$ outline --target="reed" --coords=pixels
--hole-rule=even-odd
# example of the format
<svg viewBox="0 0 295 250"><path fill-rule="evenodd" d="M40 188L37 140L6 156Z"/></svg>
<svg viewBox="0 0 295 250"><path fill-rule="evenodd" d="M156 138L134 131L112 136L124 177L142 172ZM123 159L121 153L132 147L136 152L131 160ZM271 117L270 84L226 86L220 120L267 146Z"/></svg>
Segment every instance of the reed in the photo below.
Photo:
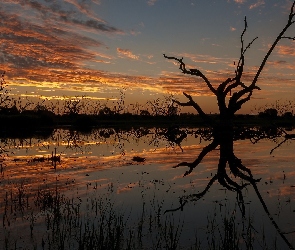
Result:
<svg viewBox="0 0 295 250"><path fill-rule="evenodd" d="M114 187L111 185L102 193L96 189L88 190L85 196L80 195L68 197L56 187L50 190L41 187L33 197L24 187L20 186L13 192L7 193L2 207L3 215L2 232L0 242L0 248L7 249L61 249L109 249L113 250L122 249L257 249L257 245L263 249L270 247L276 249L277 239L269 243L265 235L263 227L260 234L255 230L252 216L242 219L237 207L233 209L225 209L222 213L217 203L212 214L208 212L206 226L195 225L195 237L186 238L187 230L181 216L174 213L163 213L163 200L157 200L156 196L149 198L143 196L139 215L135 216L133 210L116 204ZM21 217L16 218L16 214ZM16 234L17 230L20 234Z"/></svg>

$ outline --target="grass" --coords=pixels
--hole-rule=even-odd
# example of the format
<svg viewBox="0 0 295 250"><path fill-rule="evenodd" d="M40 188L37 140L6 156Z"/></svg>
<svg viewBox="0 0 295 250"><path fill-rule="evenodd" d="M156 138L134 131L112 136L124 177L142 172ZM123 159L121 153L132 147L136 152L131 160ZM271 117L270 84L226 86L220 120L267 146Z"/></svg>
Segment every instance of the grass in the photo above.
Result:
<svg viewBox="0 0 295 250"><path fill-rule="evenodd" d="M85 195L67 196L59 190L57 185L54 189L39 188L33 196L21 183L14 191L6 192L6 197L0 208L3 212L0 239L0 248L5 249L89 249L108 249L113 250L122 249L233 249L278 249L275 242L267 242L264 226L259 234L254 227L253 217L242 218L237 207L220 210L217 204L213 212L207 214L207 223L202 226L197 224L189 227L190 232L186 227L181 213L164 213L163 206L163 200L157 200L155 196L149 199L143 198L141 208L135 217L133 208L126 208L122 205L116 204L114 187L110 185L103 193L95 189L91 190Z"/></svg>

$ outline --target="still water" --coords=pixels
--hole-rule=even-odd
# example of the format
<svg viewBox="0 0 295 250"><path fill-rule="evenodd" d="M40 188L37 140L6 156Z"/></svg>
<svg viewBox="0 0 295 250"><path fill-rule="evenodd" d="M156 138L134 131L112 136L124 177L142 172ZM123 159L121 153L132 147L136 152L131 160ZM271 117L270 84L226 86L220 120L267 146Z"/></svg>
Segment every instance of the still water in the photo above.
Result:
<svg viewBox="0 0 295 250"><path fill-rule="evenodd" d="M79 208L79 215L84 218L80 224L93 217L93 204L99 197L106 202L105 208L122 214L127 232L138 232L138 224L143 225L143 218L147 223L146 230L149 238L145 239L139 244L144 249L172 249L171 244L167 246L159 243L160 233L151 224L166 224L160 230L173 229L173 233L165 232L166 242L173 238L175 249L211 249L224 244L224 234L238 234L239 249L288 249L295 246L295 141L291 139L285 141L283 136L253 140L247 139L234 141L234 153L244 166L251 170L254 179L260 179L257 186L264 203L259 198L252 185L248 185L242 190L243 202L237 198L237 192L229 190L216 181L206 190L209 182L216 173L219 160L219 147L208 153L197 167L186 177L187 166L173 167L182 162L193 162L210 142L210 136L200 133L199 129L181 129L187 136L179 140L171 140L165 129L143 129L129 130L97 129L88 134L66 129L56 129L49 138L1 139L0 212L1 223L0 238L0 249L56 249L54 245L50 245L47 206L51 201L45 194L61 194L65 203L70 202ZM181 209L180 198L204 191L204 195L193 201L189 199ZM230 178L240 185L246 183L227 170ZM225 219L230 220L236 229L226 227ZM74 248L78 244L66 242ZM249 246L245 238L251 241L253 245ZM67 241L72 240L64 236Z"/></svg>

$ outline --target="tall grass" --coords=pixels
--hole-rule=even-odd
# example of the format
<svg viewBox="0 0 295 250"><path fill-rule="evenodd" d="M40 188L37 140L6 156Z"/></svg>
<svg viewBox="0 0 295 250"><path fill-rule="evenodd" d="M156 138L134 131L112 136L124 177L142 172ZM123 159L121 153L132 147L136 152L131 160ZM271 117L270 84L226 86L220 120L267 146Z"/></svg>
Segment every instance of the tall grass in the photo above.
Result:
<svg viewBox="0 0 295 250"><path fill-rule="evenodd" d="M59 191L57 186L53 189L40 188L34 196L28 194L25 188L21 184L16 192L7 192L5 201L0 208L3 214L0 237L0 248L5 249L104 249L215 249L269 249L277 249L276 240L267 243L263 227L260 233L254 228L253 217L241 219L238 208L229 208L221 211L217 205L212 213L207 213L207 223L203 225L185 225L181 212L169 213L164 213L163 206L164 200L157 200L155 196L149 199L143 198L141 209L137 210L116 204L114 188L110 186L103 194L95 188L83 196L79 194L67 195Z"/></svg>

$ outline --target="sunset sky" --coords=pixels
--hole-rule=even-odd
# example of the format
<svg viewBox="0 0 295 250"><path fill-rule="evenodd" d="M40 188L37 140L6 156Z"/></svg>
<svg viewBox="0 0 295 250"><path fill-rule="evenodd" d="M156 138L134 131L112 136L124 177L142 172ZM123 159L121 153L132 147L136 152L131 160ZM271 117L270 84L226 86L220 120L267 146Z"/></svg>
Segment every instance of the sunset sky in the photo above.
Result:
<svg viewBox="0 0 295 250"><path fill-rule="evenodd" d="M124 91L128 102L145 104L147 100L151 100L165 95L172 94L181 101L186 100L181 93L184 91L193 95L195 100L208 112L217 112L216 100L200 78L186 76L180 73L178 65L163 57L163 53L172 56L183 57L187 67L198 68L216 85L229 77L233 77L235 68L234 62L238 61L240 50L240 36L244 26L244 17L247 16L248 28L244 38L246 43L250 43L254 37L259 36L246 55L245 82L249 84L269 47L285 25L290 11L291 1L284 0L122 0L1 0L0 9L0 70L5 70L7 83L12 95L57 99L64 96L86 96L104 101L109 98L119 98L120 89ZM288 100L294 101L295 85L295 41L284 39L279 44L271 57L257 84L263 90L254 92L252 99L240 112L249 113L256 106L273 103L277 100L284 102ZM295 25L287 32L288 36L295 36Z"/></svg>

